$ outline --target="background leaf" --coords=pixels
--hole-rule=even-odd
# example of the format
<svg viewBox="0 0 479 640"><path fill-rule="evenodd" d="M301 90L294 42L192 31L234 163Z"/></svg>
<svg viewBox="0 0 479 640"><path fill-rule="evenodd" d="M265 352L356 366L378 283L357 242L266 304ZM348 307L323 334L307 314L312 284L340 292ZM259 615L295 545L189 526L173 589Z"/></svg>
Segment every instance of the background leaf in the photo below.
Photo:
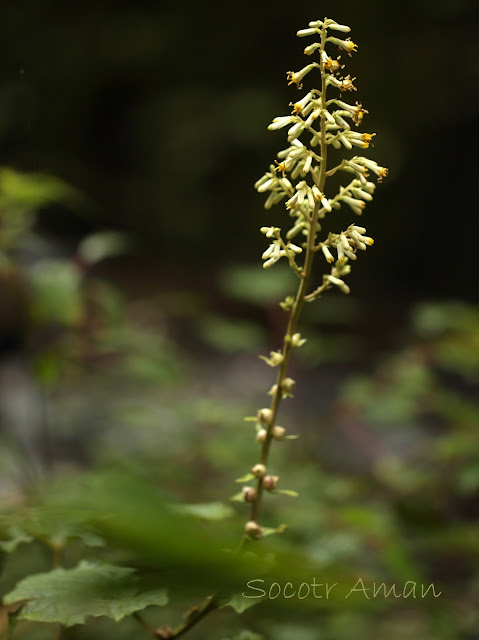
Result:
<svg viewBox="0 0 479 640"><path fill-rule="evenodd" d="M242 594L236 593L227 600L223 605L224 607L229 606L233 608L236 613L240 614L262 600L261 598L255 599L249 599L245 598Z"/></svg>
<svg viewBox="0 0 479 640"><path fill-rule="evenodd" d="M118 622L124 617L151 605L163 606L167 604L168 600L165 590L157 589L139 593L139 581L134 569L116 567L112 565L84 561L72 569L59 568L47 573L32 575L19 582L13 591L4 597L4 604L13 604L23 600L27 600L20 613L18 618L42 622L58 623L68 626L84 623L88 617L106 616Z"/></svg>
<svg viewBox="0 0 479 640"><path fill-rule="evenodd" d="M196 504L182 504L174 505L170 508L176 513L182 515L190 515L204 520L215 521L230 517L235 513L230 506L220 502L210 502L212 503Z"/></svg>

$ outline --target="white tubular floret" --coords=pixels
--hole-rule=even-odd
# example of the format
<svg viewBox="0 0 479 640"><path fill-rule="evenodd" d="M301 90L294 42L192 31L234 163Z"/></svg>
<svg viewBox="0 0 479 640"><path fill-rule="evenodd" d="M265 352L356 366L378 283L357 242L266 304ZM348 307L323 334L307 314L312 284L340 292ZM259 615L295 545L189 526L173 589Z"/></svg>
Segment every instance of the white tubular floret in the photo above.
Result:
<svg viewBox="0 0 479 640"><path fill-rule="evenodd" d="M262 255L262 259L275 258L279 258L280 256L281 249L279 240L275 240L264 252Z"/></svg>
<svg viewBox="0 0 479 640"><path fill-rule="evenodd" d="M343 280L331 275L326 275L325 278L330 282L339 288L342 292L346 294L350 293L350 289Z"/></svg>
<svg viewBox="0 0 479 640"><path fill-rule="evenodd" d="M351 187L350 191L356 199L357 198L367 201L371 201L373 199L372 195L363 189L355 187Z"/></svg>
<svg viewBox="0 0 479 640"><path fill-rule="evenodd" d="M348 204L355 214L361 215L366 203L362 200L356 199L345 195L341 196L341 200Z"/></svg>
<svg viewBox="0 0 479 640"><path fill-rule="evenodd" d="M332 210L331 204L327 198L323 196L323 197L321 200L321 204L324 209L328 212L331 212Z"/></svg>
<svg viewBox="0 0 479 640"><path fill-rule="evenodd" d="M302 170L304 174L309 172L312 162L312 156L310 155L308 155L304 163L303 170Z"/></svg>
<svg viewBox="0 0 479 640"><path fill-rule="evenodd" d="M271 192L266 201L264 205L265 209L270 209L273 205L278 203L284 198L286 194L284 192L275 190Z"/></svg>
<svg viewBox="0 0 479 640"><path fill-rule="evenodd" d="M282 116L280 117L276 117L273 121L268 127L269 130L277 130L286 126L294 122L297 122L298 120L297 116Z"/></svg>
<svg viewBox="0 0 479 640"><path fill-rule="evenodd" d="M308 104L311 100L313 96L313 92L309 92L308 94L298 101L294 103L290 103L290 106L293 106L295 112L303 112L304 109Z"/></svg>
<svg viewBox="0 0 479 640"><path fill-rule="evenodd" d="M254 185L254 187L256 190L264 184L271 178L271 174L264 174Z"/></svg>
<svg viewBox="0 0 479 640"><path fill-rule="evenodd" d="M324 115L326 119L330 124L335 125L336 123L335 119L334 118L329 112L330 111L326 110L324 111Z"/></svg>
<svg viewBox="0 0 479 640"><path fill-rule="evenodd" d="M360 234L362 234L366 233L366 228L359 226L355 225L351 225L350 228L351 230Z"/></svg>
<svg viewBox="0 0 479 640"><path fill-rule="evenodd" d="M305 127L311 127L315 120L316 120L320 117L321 113L321 109L317 108L310 114L308 118L305 122Z"/></svg>
<svg viewBox="0 0 479 640"><path fill-rule="evenodd" d="M308 28L297 31L296 35L299 37L304 37L312 35L319 33L318 32L316 28Z"/></svg>
<svg viewBox="0 0 479 640"><path fill-rule="evenodd" d="M297 138L303 131L305 127L305 123L303 121L299 121L301 122L298 122L294 125L288 131L288 141L291 142Z"/></svg>
<svg viewBox="0 0 479 640"><path fill-rule="evenodd" d="M312 55L317 49L321 48L321 44L319 43L313 43L305 48L304 50L304 54L307 55Z"/></svg>
<svg viewBox="0 0 479 640"><path fill-rule="evenodd" d="M273 188L276 182L273 178L270 178L270 179L265 182L264 182L257 187L257 192L262 193Z"/></svg>
<svg viewBox="0 0 479 640"><path fill-rule="evenodd" d="M321 249L328 263L330 263L334 262L334 258L327 245L322 245Z"/></svg>
<svg viewBox="0 0 479 640"><path fill-rule="evenodd" d="M363 185L363 189L367 191L368 193L373 194L376 188L376 184L372 182L368 181L367 181L365 185Z"/></svg>
<svg viewBox="0 0 479 640"><path fill-rule="evenodd" d="M293 252L294 254L298 254L302 253L303 249L292 243L288 243L287 248L287 250Z"/></svg>
<svg viewBox="0 0 479 640"><path fill-rule="evenodd" d="M326 23L327 28L338 31L342 32L347 33L351 31L350 27L346 25L342 25L337 23L333 20L328 20Z"/></svg>
<svg viewBox="0 0 479 640"><path fill-rule="evenodd" d="M296 84L300 89L301 82L306 75L314 68L319 67L318 63L312 63L307 65L297 72L290 72L292 71L287 72L288 84Z"/></svg>
<svg viewBox="0 0 479 640"><path fill-rule="evenodd" d="M335 37L330 37L326 40L336 45L349 53L357 51L357 45L351 40L349 38L345 40L341 40Z"/></svg>
<svg viewBox="0 0 479 640"><path fill-rule="evenodd" d="M347 148L348 150L352 149L352 146L351 142L347 139L345 135L341 134L339 134L339 139L346 149Z"/></svg>
<svg viewBox="0 0 479 640"><path fill-rule="evenodd" d="M380 182L384 177L386 177L388 173L388 169L379 165L374 161L364 157L357 157L353 159L356 163L360 163L362 165L366 168L374 172L378 177Z"/></svg>

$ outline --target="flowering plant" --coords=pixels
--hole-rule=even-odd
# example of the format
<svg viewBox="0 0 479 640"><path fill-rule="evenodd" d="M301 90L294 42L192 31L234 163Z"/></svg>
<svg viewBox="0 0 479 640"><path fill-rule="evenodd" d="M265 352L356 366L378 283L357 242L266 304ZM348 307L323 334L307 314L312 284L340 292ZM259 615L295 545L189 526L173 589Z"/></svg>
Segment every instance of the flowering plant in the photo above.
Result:
<svg viewBox="0 0 479 640"><path fill-rule="evenodd" d="M251 504L250 517L244 529L248 538L260 538L265 530L258 522L261 499L265 490L278 493L278 477L268 474L269 451L273 441L294 437L286 435L286 429L276 423L281 400L291 395L296 382L287 375L289 361L293 350L302 346L306 341L297 330L304 303L316 300L326 291L335 287L347 295L351 291L343 278L350 273L352 260L374 243L364 227L353 223L341 232L322 234L322 223L326 216L345 205L357 216L362 214L367 202L372 200L376 185L369 180L370 172L376 175L379 183L389 171L363 155L344 158L332 167L327 166L330 147L349 151L356 147L367 149L372 143L375 133L361 133L356 130L367 112L359 101L353 105L337 97L327 97L329 87L338 91L340 95L357 90L350 75L344 75L340 56L332 58L326 49L333 45L350 55L357 50L357 45L349 38L340 40L329 32L349 33L350 28L331 19L311 21L308 28L296 32L299 37L315 36L320 39L304 49L306 56L318 55L319 60L310 63L297 72L288 72L288 84L301 89L303 80L312 70L320 70L322 88L309 90L304 97L291 104L291 115L276 117L268 128L273 131L287 127L288 147L278 153L278 159L254 185L259 193L268 193L265 209L284 200L292 225L285 233L277 226L265 226L260 229L271 242L262 256L264 268L270 268L284 256L299 280L296 296L285 299L280 305L289 315L282 348L263 358L268 365L278 368L276 381L268 393L272 396L270 407L259 409L256 419L257 439L261 446L259 462L245 478L256 479L256 487L243 487L242 498ZM321 283L311 289L313 258L319 251L331 266L330 273L323 274ZM340 171L353 178L333 196L326 187L327 179Z"/></svg>

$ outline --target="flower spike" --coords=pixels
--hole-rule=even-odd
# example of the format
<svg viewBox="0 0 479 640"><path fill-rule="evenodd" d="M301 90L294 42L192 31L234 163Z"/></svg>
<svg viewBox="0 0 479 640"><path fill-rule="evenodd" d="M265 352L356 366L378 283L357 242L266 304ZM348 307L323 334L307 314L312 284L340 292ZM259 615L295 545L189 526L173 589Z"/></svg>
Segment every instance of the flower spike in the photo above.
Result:
<svg viewBox="0 0 479 640"><path fill-rule="evenodd" d="M314 41L303 49L310 62L297 72L289 71L287 75L288 84L301 89L303 81L319 73L317 88L311 89L301 99L290 102L291 113L274 118L268 129L272 131L286 130L288 145L277 154L277 158L255 185L259 193L269 193L264 208L283 201L287 217L291 222L289 230L267 224L259 229L269 240L269 245L262 254L263 266L268 269L284 258L300 280L296 295L287 297L280 305L290 316L281 348L260 359L277 371L275 384L269 386L270 408L259 410L256 425L256 440L260 448L259 462L251 468L256 487L244 487L242 497L251 509L245 529L248 540L259 538L268 531L258 523L260 504L265 491L276 493L277 476L269 475L269 453L273 442L291 439L285 428L277 424L278 409L282 400L291 396L295 381L287 376L289 361L293 350L302 346L306 341L297 330L304 303L316 300L325 292L332 289L348 295L351 290L345 280L358 256L375 243L363 226L352 224L342 231L323 233L322 220L342 207L355 216L363 215L367 203L372 201L376 185L368 177L373 174L379 183L387 174L387 169L369 158L352 154L353 146L368 150L376 133L363 133L353 129L351 123L359 127L368 111L358 101L354 105L340 99L345 92L357 91L356 78L342 73L344 66L330 49L336 46L350 55L359 48L349 37L341 39L334 34L350 33L349 27L327 18L310 22L307 27L297 32L298 37L313 37ZM321 284L308 293L313 275L314 256L319 250L323 254L319 264L326 272L319 278ZM349 178L336 194L330 192L328 178L339 171L345 172ZM344 157L337 166L327 168L329 147L344 151Z"/></svg>

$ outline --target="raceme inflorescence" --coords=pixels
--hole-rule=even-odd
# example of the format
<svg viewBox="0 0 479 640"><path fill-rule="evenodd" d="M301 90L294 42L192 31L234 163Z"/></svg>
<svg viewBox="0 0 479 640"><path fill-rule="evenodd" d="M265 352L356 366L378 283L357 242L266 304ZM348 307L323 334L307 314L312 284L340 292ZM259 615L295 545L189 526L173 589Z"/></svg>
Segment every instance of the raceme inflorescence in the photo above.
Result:
<svg viewBox="0 0 479 640"><path fill-rule="evenodd" d="M358 46L348 37L344 39L336 36L350 32L349 27L327 18L310 22L308 28L296 32L299 37L313 37L317 40L303 50L312 61L299 71L287 73L288 84L300 90L310 73L320 72L320 88L307 91L299 100L290 103L291 114L274 118L268 128L273 131L286 128L288 146L277 154L277 159L254 185L258 192L268 194L265 204L266 210L282 201L291 220L290 228L286 231L276 226L262 226L261 231L271 243L262 255L264 268L270 268L282 258L286 259L299 280L296 296L286 298L280 306L290 314L281 349L263 358L267 364L278 369L276 381L268 393L272 396L270 407L259 409L257 416L250 419L256 423L256 438L261 448L259 461L240 482L255 480L255 486L244 486L239 498L251 505L250 517L245 526L245 540L259 538L272 531L257 522L263 491L291 494L295 493L278 489L279 477L269 474L268 461L272 441L291 438L283 427L276 424L280 400L291 395L296 381L286 375L291 352L306 342L297 330L303 304L317 299L328 289L337 288L346 295L350 290L344 279L351 271L351 263L374 242L364 227L354 223L342 231L322 233L323 220L342 207L348 208L356 217L361 215L367 203L372 200L376 185L369 179L373 173L380 183L389 170L363 156L347 153L370 148L375 134L357 131L367 113L360 102L351 103L342 99L344 94L356 92L355 78L345 74L341 56L332 50L351 56ZM320 254L324 266L331 265L319 285L309 290L315 254ZM326 186L327 179L339 172L346 174L348 180L334 196ZM331 147L352 156L340 160L328 168L328 154Z"/></svg>

